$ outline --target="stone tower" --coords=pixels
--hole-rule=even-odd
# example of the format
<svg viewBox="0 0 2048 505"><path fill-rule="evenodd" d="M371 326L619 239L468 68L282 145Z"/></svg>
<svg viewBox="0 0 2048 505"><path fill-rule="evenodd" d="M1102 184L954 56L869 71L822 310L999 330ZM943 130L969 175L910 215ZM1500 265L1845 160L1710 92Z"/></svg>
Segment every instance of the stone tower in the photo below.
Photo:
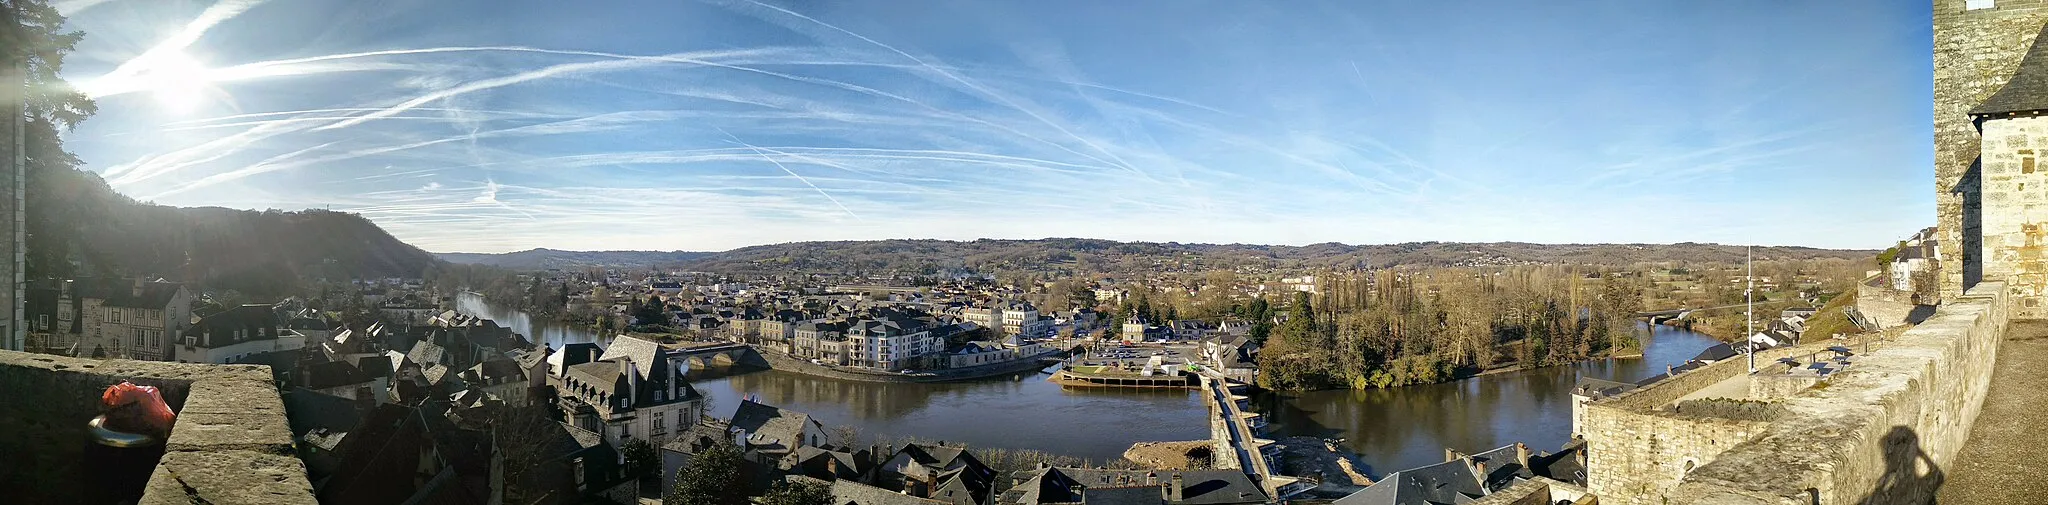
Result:
<svg viewBox="0 0 2048 505"><path fill-rule="evenodd" d="M1980 136L1969 112L2002 88L2018 68L2043 25L2048 23L2048 0L1935 0L1933 7L1935 175L1939 240L1937 255L1943 300L1959 296L1964 288L1984 278L1981 175L1979 167Z"/></svg>

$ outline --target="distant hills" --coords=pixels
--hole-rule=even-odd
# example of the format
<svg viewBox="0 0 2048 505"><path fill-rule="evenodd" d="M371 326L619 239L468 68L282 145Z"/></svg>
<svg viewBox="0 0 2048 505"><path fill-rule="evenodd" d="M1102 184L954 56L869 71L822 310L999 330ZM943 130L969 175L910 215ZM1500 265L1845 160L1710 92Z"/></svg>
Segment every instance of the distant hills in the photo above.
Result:
<svg viewBox="0 0 2048 505"><path fill-rule="evenodd" d="M802 242L745 247L723 252L648 252L630 251L580 252L543 249L497 254L443 253L438 256L450 262L487 264L520 269L561 268L580 266L673 268L735 274L769 274L802 272L899 273L933 274L961 270L980 272L1034 272L1075 274L1175 270L1179 271L1228 270L1246 266L1273 269L1346 269L1412 265L1431 266L1470 266L1542 263L1561 263L1621 266L1644 262L1737 263L1744 259L1744 246L1694 243L1666 244L1540 244L1513 242L1483 243L1424 242L1378 245L1317 244L1304 246L1127 242L1093 239L1056 238L1032 240L905 240ZM1872 257L1877 251L1772 246L1755 248L1757 259L1859 259Z"/></svg>
<svg viewBox="0 0 2048 505"><path fill-rule="evenodd" d="M1423 242L1380 245L1315 244L1304 246L1130 242L1069 238L1026 240L896 240L786 243L748 247L721 252L661 251L573 251L537 249L508 253L429 253L400 241L360 215L327 211L249 211L214 207L182 208L139 202L116 193L95 174L71 169L30 170L28 185L29 237L28 264L30 279L95 275L166 277L265 298L299 294L306 280L421 276L441 262L486 265L515 270L573 269L586 267L679 269L735 274L848 273L867 274L1026 273L1068 275L1235 270L1302 271L1403 266L1469 266L1558 263L1623 266L1642 262L1737 263L1744 257L1742 246L1711 244L1568 244ZM1835 250L1800 247L1758 247L1757 259L1864 259L1876 254L1870 250Z"/></svg>
<svg viewBox="0 0 2048 505"><path fill-rule="evenodd" d="M214 207L182 208L139 202L115 192L97 174L65 168L34 168L27 179L28 271L30 278L66 278L83 275L150 276L197 283L209 289L238 291L262 299L300 294L305 280L398 277L421 277L437 260L429 253L400 241L360 215L320 210L290 211L252 211Z"/></svg>
<svg viewBox="0 0 2048 505"><path fill-rule="evenodd" d="M564 269L594 267L607 268L629 268L670 266L685 264L716 253L708 252L672 251L571 251L538 248L508 253L436 253L437 258L451 263L466 264L477 264L522 270Z"/></svg>

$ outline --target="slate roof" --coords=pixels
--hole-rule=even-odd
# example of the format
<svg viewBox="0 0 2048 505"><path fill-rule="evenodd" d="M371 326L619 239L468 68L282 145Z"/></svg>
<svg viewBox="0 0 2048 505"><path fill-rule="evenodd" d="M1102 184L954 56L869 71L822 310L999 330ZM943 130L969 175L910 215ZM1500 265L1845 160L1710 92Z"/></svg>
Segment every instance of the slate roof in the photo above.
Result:
<svg viewBox="0 0 2048 505"><path fill-rule="evenodd" d="M1737 353L1733 350L1732 346L1726 343L1721 343L1704 350L1700 353L1691 359L1696 361L1713 362L1734 357Z"/></svg>
<svg viewBox="0 0 2048 505"><path fill-rule="evenodd" d="M1009 503L1042 504L1047 503L1071 503L1088 499L1084 503L1098 503L1093 496L1101 489L1136 487L1144 484L1148 473L1153 474L1161 485L1144 485L1153 501L1144 503L1161 503L1161 486L1170 484L1172 475L1179 474L1183 480L1183 500L1174 503L1178 505L1217 505L1263 503L1267 501L1263 490L1244 473L1234 470L1156 471L1056 467L1038 470L1036 475L1005 493L1002 501ZM1085 489L1079 500L1071 494L1070 486L1080 485ZM1125 498L1135 499L1134 495Z"/></svg>
<svg viewBox="0 0 2048 505"><path fill-rule="evenodd" d="M299 367L298 381L300 386L311 389L325 389L371 382L373 378L363 372L356 366L346 362L332 361L307 364Z"/></svg>
<svg viewBox="0 0 2048 505"><path fill-rule="evenodd" d="M751 444L764 452L788 453L800 446L807 445L803 439L806 424L810 425L823 432L823 425L802 412L786 411L775 407L743 399L730 420L730 427L746 430ZM766 450L761 449L762 445L766 445Z"/></svg>
<svg viewBox="0 0 2048 505"><path fill-rule="evenodd" d="M1531 457L1530 461L1531 471L1537 475L1551 479L1583 486L1586 481L1585 467L1581 463L1579 458L1584 449L1585 444L1582 440L1567 445L1559 451L1554 453Z"/></svg>
<svg viewBox="0 0 2048 505"><path fill-rule="evenodd" d="M622 358L630 359L638 365L638 374L643 381L650 380L649 375L654 372L653 368L660 362L657 358L663 355L664 351L658 343L629 336L620 336L612 341L598 360L607 361Z"/></svg>
<svg viewBox="0 0 2048 505"><path fill-rule="evenodd" d="M1449 505L1463 503L1483 496L1487 493L1464 459L1459 459L1392 473L1365 489L1335 501L1332 505Z"/></svg>
<svg viewBox="0 0 2048 505"><path fill-rule="evenodd" d="M1986 115L2013 112L2048 110L2048 38L2037 35L2017 70L2001 89L1981 104L1969 111L1969 115ZM2044 25L2041 33L2048 34L2048 25Z"/></svg>
<svg viewBox="0 0 2048 505"><path fill-rule="evenodd" d="M405 356L411 361L422 366L445 363L449 355L445 348L430 341L422 340L415 344Z"/></svg>
<svg viewBox="0 0 2048 505"><path fill-rule="evenodd" d="M171 302L182 288L184 284L156 281L143 283L143 288L139 296L134 291L134 279L106 278L81 278L73 281L73 291L81 298L102 299L102 306L164 310Z"/></svg>
<svg viewBox="0 0 2048 505"><path fill-rule="evenodd" d="M199 343L201 347L216 348L247 341L276 339L283 331L281 321L272 306L259 304L248 304L235 307L222 312L204 317L185 331L185 335L204 336ZM237 330L242 331L242 338L236 339L234 335Z"/></svg>
<svg viewBox="0 0 2048 505"><path fill-rule="evenodd" d="M915 497L873 486L846 480L835 480L831 484L834 505L949 505L945 502Z"/></svg>
<svg viewBox="0 0 2048 505"><path fill-rule="evenodd" d="M858 479L869 470L864 462L865 458L853 453L827 450L814 447L804 446L797 449L797 467L803 474L821 479L829 476L835 479ZM832 464L836 460L836 473L832 471Z"/></svg>
<svg viewBox="0 0 2048 505"><path fill-rule="evenodd" d="M296 388L281 395L285 407L288 424L295 435L303 435L315 429L324 429L343 432L352 430L360 423L364 414L359 408L361 404L351 399L302 388Z"/></svg>
<svg viewBox="0 0 2048 505"><path fill-rule="evenodd" d="M447 420L426 410L387 403L378 407L335 447L337 462L334 474L323 483L317 493L321 503L346 505L403 503L424 497L451 501L432 503L473 503L456 497L489 496L490 434L459 429ZM429 446L452 464L448 466L456 472L446 484L462 486L461 492L450 494L433 486L415 486L413 475L420 456Z"/></svg>
<svg viewBox="0 0 2048 505"><path fill-rule="evenodd" d="M1081 503L1088 505L1156 505L1164 503L1162 488L1158 486L1139 485L1139 486L1091 488L1084 493Z"/></svg>

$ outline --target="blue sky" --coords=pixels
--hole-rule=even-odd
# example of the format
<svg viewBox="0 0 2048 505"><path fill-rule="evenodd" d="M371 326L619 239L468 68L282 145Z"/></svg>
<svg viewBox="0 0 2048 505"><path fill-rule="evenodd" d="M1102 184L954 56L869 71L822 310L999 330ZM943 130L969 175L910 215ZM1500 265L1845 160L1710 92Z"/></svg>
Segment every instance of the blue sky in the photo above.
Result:
<svg viewBox="0 0 2048 505"><path fill-rule="evenodd" d="M67 137L67 145L122 193L168 205L352 210L426 250L496 252L530 248L706 250L803 240L1091 237L1125 240L1287 244L1427 241L1708 242L1877 248L1932 222L1930 20L1925 2L1203 2L1189 1L867 2L658 0L578 3L489 0L298 1L69 0L56 2L88 36L68 62L67 78L99 99L101 112Z"/></svg>

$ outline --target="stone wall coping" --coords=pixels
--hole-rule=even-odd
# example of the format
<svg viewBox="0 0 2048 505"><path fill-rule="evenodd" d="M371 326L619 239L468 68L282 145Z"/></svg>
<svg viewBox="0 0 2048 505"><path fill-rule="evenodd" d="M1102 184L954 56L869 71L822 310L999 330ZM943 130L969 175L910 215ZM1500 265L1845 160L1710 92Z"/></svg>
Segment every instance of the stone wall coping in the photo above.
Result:
<svg viewBox="0 0 2048 505"><path fill-rule="evenodd" d="M316 504L303 464L296 455L284 408L267 365L222 365L77 358L0 350L0 369L27 370L32 373L73 374L104 383L130 382L161 388L169 404L179 412L175 426L139 503L143 505L228 504Z"/></svg>

